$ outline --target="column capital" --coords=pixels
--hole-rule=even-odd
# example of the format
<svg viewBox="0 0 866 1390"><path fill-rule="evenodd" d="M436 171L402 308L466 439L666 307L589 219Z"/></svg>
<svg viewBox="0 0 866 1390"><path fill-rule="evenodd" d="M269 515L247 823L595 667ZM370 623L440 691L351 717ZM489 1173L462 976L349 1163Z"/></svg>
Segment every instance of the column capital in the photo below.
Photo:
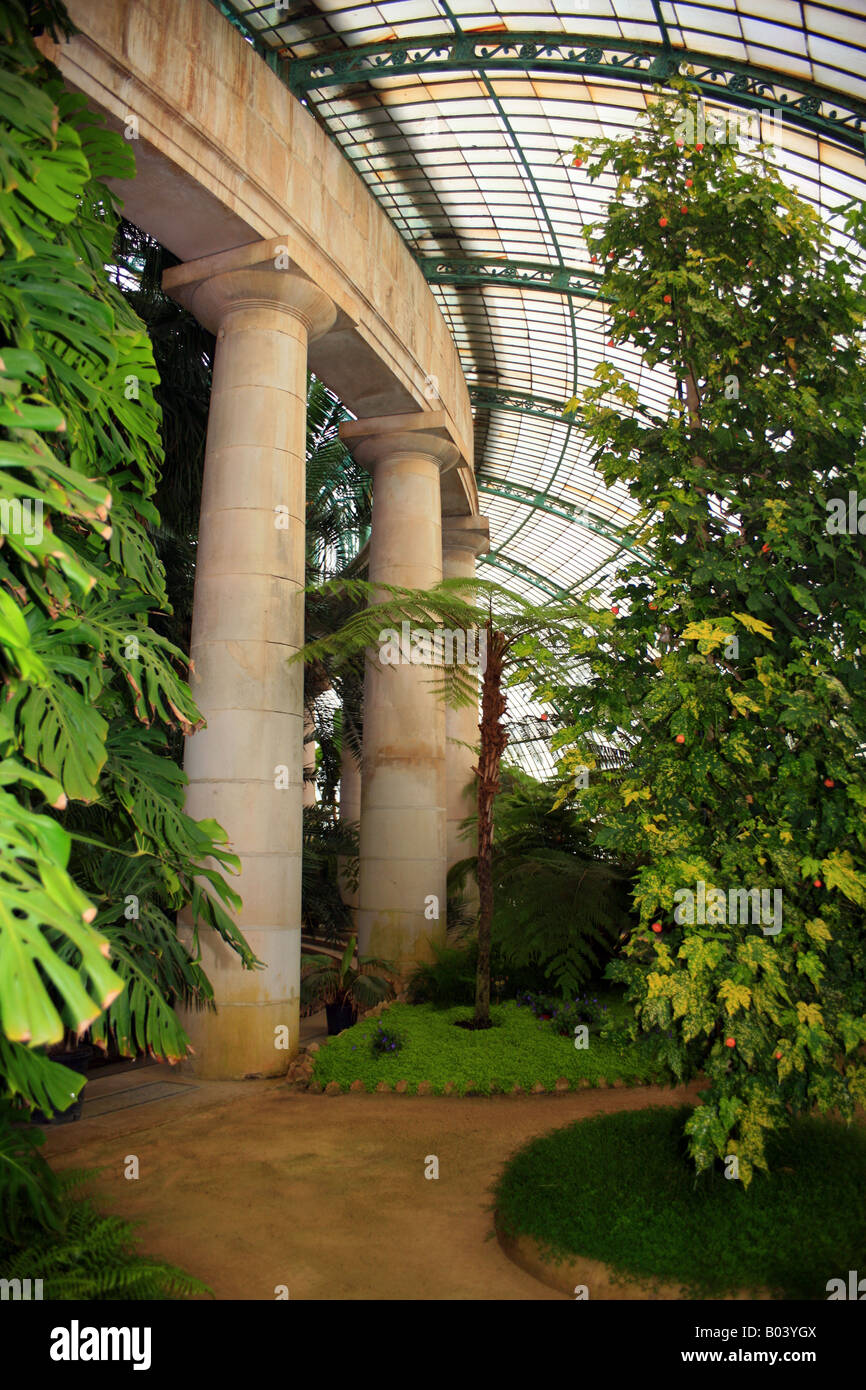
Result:
<svg viewBox="0 0 866 1390"><path fill-rule="evenodd" d="M276 238L231 250L174 267L163 273L163 289L190 311L205 328L216 334L229 313L238 308L269 307L289 314L304 322L310 341L331 330L337 318L337 308L329 297L295 267L280 239Z"/></svg>
<svg viewBox="0 0 866 1390"><path fill-rule="evenodd" d="M484 515L442 516L442 540L443 550L455 550L470 551L476 556L489 552L490 548L489 520Z"/></svg>
<svg viewBox="0 0 866 1390"><path fill-rule="evenodd" d="M357 462L372 469L374 464L399 454L425 455L435 461L443 473L458 465L465 456L463 448L445 411L424 411L410 414L372 417L346 422L340 426L340 436Z"/></svg>

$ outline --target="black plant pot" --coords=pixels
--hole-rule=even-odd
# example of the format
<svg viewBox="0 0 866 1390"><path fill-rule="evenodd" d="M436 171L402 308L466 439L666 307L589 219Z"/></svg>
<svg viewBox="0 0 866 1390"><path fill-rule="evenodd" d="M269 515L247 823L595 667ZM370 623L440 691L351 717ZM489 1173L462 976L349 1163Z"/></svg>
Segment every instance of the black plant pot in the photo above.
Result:
<svg viewBox="0 0 866 1390"><path fill-rule="evenodd" d="M68 1051L54 1050L48 1051L49 1058L86 1077L94 1050L91 1046L83 1045ZM31 1114L31 1122L41 1125L54 1125L70 1123L79 1120L82 1114L84 1086L76 1099L66 1110L47 1114L35 1108Z"/></svg>
<svg viewBox="0 0 866 1390"><path fill-rule="evenodd" d="M326 1005L326 1011L329 1037L336 1035L353 1025L356 1020L355 1006L350 1003L332 1003Z"/></svg>

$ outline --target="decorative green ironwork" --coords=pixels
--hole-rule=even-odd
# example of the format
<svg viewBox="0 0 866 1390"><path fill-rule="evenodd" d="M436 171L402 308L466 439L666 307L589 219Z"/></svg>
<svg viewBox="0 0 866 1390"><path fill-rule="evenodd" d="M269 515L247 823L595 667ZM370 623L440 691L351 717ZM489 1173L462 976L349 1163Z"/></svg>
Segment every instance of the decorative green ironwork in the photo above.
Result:
<svg viewBox="0 0 866 1390"><path fill-rule="evenodd" d="M565 424L575 424L574 414L564 414L563 402L554 398L542 397L527 393L477 385L469 385L470 402L478 409L498 409L531 415Z"/></svg>
<svg viewBox="0 0 866 1390"><path fill-rule="evenodd" d="M478 492L516 502L578 525L606 539L621 549L627 550L649 565L654 562L648 552L637 545L629 534L609 521L589 510L586 506L582 507L546 493L534 491L530 488L514 483L497 480L488 480L482 474L476 481Z"/></svg>
<svg viewBox="0 0 866 1390"><path fill-rule="evenodd" d="M445 255L437 256L426 255L417 258L421 268L429 284L464 286L487 284L504 284L516 287L590 299L599 299L603 282L601 275L574 267L550 263L502 258L471 258Z"/></svg>
<svg viewBox="0 0 866 1390"><path fill-rule="evenodd" d="M328 55L290 60L286 67L289 86L296 96L330 87L343 87L382 76L391 77L440 71L544 71L611 78L638 83L665 83L682 71L705 96L761 111L780 110L790 123L863 152L866 135L866 104L844 93L763 67L654 42L641 43L594 36L566 36L527 32L481 36L461 33L429 39L399 40L338 50Z"/></svg>

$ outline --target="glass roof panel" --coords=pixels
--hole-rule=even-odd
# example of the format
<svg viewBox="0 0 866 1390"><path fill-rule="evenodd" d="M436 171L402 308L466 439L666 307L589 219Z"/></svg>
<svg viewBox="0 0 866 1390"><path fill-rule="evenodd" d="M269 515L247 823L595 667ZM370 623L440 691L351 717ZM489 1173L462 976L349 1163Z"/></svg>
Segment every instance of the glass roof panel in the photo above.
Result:
<svg viewBox="0 0 866 1390"><path fill-rule="evenodd" d="M382 0L378 5L319 0L280 24L273 6L235 0L231 8L265 46L279 50L284 80L297 83L300 59L318 58L332 65L362 45L381 44L384 67L376 71L335 69L326 82L303 87L302 97L370 188L424 268L456 343L476 405L476 470L482 508L490 518L492 550L478 571L535 597L605 583L621 544L632 544L634 510L625 487L603 488L578 430L559 419L563 402L590 381L596 364L606 356L622 367L646 404L663 405L674 386L665 372L649 371L630 348L607 349L605 306L600 300L538 286L557 266L591 272L583 229L601 216L614 188L611 178L591 182L562 155L582 136L629 132L651 93L650 82L605 65L592 70L567 58L594 46L599 63L642 45L665 46L707 81L706 113L755 114L726 82L759 77L771 107L811 96L814 112L798 125L787 113L778 127L777 161L791 185L825 214L866 190L866 0L844 0L832 5L783 0L463 0ZM508 69L491 60L517 54L511 34L536 35L534 57ZM456 35L472 35L476 62L457 60L451 45ZM407 63L412 45L431 38L423 63ZM764 139L774 130L770 111L760 118ZM848 124L842 131L829 117L836 110Z"/></svg>

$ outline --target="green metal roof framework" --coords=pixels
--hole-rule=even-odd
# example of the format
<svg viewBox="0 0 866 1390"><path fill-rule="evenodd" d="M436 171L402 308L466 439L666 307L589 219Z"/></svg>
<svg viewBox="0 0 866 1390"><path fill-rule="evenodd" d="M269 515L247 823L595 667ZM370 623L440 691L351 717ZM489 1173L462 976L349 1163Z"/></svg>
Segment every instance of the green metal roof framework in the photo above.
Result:
<svg viewBox="0 0 866 1390"><path fill-rule="evenodd" d="M624 485L603 486L576 417L563 415L564 403L591 382L596 364L610 359L623 371L647 410L663 412L675 385L663 368L649 370L637 351L625 344L609 349L608 307L584 240L586 224L602 220L614 180L591 182L566 156L576 141L598 133L628 135L656 85L682 71L701 90L708 115L741 114L778 139L774 155L790 184L831 222L835 210L866 190L866 0L522 0L319 0L278 5L241 0L212 0L304 104L340 149L394 223L430 283L460 354L475 415L476 477L490 521L493 549L479 567L510 574L512 587L549 598L595 587L604 599L623 549L652 564L636 531L636 507Z"/></svg>
<svg viewBox="0 0 866 1390"><path fill-rule="evenodd" d="M443 41L405 43L399 40L341 52L324 59L296 59L285 64L290 89L301 98L315 91L385 75L405 75L422 71L552 71L617 78L642 83L665 83L679 72L684 59L694 69L691 80L704 96L725 97L729 104L767 111L783 106L787 120L811 132L839 140L862 152L866 135L866 104L811 82L802 82L757 66L690 50L686 56L664 42L636 45L592 35L555 37L539 31L512 33L499 40L475 38L460 32Z"/></svg>
<svg viewBox="0 0 866 1390"><path fill-rule="evenodd" d="M601 275L588 273L576 267L526 261L502 260L487 261L447 256L422 256L417 259L429 284L455 285L509 284L564 295L574 296L594 300L599 298L603 281Z"/></svg>

